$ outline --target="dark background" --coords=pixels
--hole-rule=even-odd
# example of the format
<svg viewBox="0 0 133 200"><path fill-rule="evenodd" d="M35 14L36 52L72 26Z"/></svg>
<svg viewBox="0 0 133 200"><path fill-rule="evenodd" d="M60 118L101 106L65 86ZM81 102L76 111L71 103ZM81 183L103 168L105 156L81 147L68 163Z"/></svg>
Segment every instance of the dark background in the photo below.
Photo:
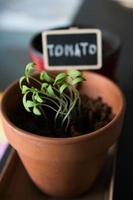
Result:
<svg viewBox="0 0 133 200"><path fill-rule="evenodd" d="M116 176L114 192L114 200L133 200L133 136L132 126L133 116L133 77L133 9L128 9L113 1L109 0L85 0L82 5L77 14L73 20L73 25L94 25L98 27L115 33L119 35L123 44L123 46L119 61L116 75L118 82L122 89L125 95L127 103L127 107L124 125L122 133L119 144L117 160L116 169ZM29 44L31 36L31 34L25 33L19 34L0 32L0 90L3 90L10 82L19 77L23 72L25 64L30 60L28 53ZM2 48L7 44L6 48Z"/></svg>

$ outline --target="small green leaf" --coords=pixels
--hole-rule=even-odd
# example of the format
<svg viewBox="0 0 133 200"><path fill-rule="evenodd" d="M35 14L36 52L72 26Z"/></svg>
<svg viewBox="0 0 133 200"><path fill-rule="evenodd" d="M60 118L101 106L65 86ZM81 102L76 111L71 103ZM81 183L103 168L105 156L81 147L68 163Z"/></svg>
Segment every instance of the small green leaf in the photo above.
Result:
<svg viewBox="0 0 133 200"><path fill-rule="evenodd" d="M22 100L23 100L23 104L25 109L29 112L31 112L27 104L27 98L26 100L28 92L26 93L25 93Z"/></svg>
<svg viewBox="0 0 133 200"><path fill-rule="evenodd" d="M55 94L53 89L51 85L49 85L47 89L47 93L51 96L55 96Z"/></svg>
<svg viewBox="0 0 133 200"><path fill-rule="evenodd" d="M40 79L43 80L48 81L46 82L52 83L54 81L52 77L46 72L42 72L40 75Z"/></svg>
<svg viewBox="0 0 133 200"><path fill-rule="evenodd" d="M41 72L40 75L40 79L43 80L44 80L43 75L44 77L44 72Z"/></svg>
<svg viewBox="0 0 133 200"><path fill-rule="evenodd" d="M46 88L50 85L47 83L42 83L41 88L41 90L46 89L48 89Z"/></svg>
<svg viewBox="0 0 133 200"><path fill-rule="evenodd" d="M22 89L22 83L25 78L25 76L22 76L19 80L19 84L21 91Z"/></svg>
<svg viewBox="0 0 133 200"><path fill-rule="evenodd" d="M65 73L59 73L56 77L54 83L55 85L55 83L59 83L60 81L60 83L66 79L68 75Z"/></svg>
<svg viewBox="0 0 133 200"><path fill-rule="evenodd" d="M39 116L40 114L41 116L41 113L39 109L35 106L34 105L33 112L34 114Z"/></svg>
<svg viewBox="0 0 133 200"><path fill-rule="evenodd" d="M29 89L30 88L25 85L23 85L22 88L22 94L25 94Z"/></svg>
<svg viewBox="0 0 133 200"><path fill-rule="evenodd" d="M26 103L28 105L25 105L29 108L36 106L35 105L35 103L33 101L29 100L27 100Z"/></svg>
<svg viewBox="0 0 133 200"><path fill-rule="evenodd" d="M37 102L42 103L43 101L43 100L39 95L37 92L34 97Z"/></svg>
<svg viewBox="0 0 133 200"><path fill-rule="evenodd" d="M82 77L77 77L76 79L72 80L71 84L74 85L78 83L83 81L85 79Z"/></svg>
<svg viewBox="0 0 133 200"><path fill-rule="evenodd" d="M68 83L64 83L60 88L59 90L60 92L61 95L64 91L69 85Z"/></svg>
<svg viewBox="0 0 133 200"><path fill-rule="evenodd" d="M31 62L32 63L28 63L26 66L25 71L25 75L26 77L29 76L34 68L35 64Z"/></svg>
<svg viewBox="0 0 133 200"><path fill-rule="evenodd" d="M75 78L79 76L81 76L81 72L77 70L71 70L73 71L69 71L68 74L70 77Z"/></svg>

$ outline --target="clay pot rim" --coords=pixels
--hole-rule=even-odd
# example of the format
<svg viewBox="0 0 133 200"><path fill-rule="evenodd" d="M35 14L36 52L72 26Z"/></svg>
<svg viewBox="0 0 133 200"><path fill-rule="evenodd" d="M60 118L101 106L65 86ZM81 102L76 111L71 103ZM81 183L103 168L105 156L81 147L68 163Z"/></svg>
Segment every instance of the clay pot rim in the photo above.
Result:
<svg viewBox="0 0 133 200"><path fill-rule="evenodd" d="M63 144L67 144L79 142L85 140L87 139L85 138L90 138L90 139L95 137L99 134L103 132L104 130L109 129L112 125L113 124L117 121L122 113L124 113L126 105L126 101L124 96L119 86L114 83L114 82L102 75L97 74L94 72L87 72L87 73L101 78L109 82L115 87L118 92L120 96L122 101L121 100L121 105L120 110L114 117L111 122L110 122L106 125L104 127L100 128L97 130L90 133L89 133L82 135L73 137L63 138L59 138L42 136L26 131L18 127L12 123L4 111L3 104L4 100L6 97L6 95L11 88L19 82L17 81L15 81L10 84L5 90L2 96L0 107L0 113L3 120L7 122L10 127L17 130L17 134L21 135L24 137L31 138L29 139L35 140L42 141L42 140L48 143L58 144L56 143Z"/></svg>

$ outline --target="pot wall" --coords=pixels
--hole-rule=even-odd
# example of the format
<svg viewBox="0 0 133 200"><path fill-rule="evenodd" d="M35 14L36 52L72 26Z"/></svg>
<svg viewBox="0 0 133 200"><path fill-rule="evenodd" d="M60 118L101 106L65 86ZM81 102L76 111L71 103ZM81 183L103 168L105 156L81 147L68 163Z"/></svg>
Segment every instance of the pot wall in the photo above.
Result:
<svg viewBox="0 0 133 200"><path fill-rule="evenodd" d="M20 95L18 91L18 85L13 85L9 87L6 91L2 100L1 110L3 125L7 138L10 143L17 151L21 159L31 178L38 187L43 191L51 195L56 196L69 197L76 196L88 190L92 185L101 169L102 165L107 153L108 148L117 141L121 131L125 107L124 102L123 96L118 88L115 84L103 77L92 73L85 72L84 75L86 79L80 90L90 96L94 97L101 96L105 102L112 106L113 111L115 115L114 119L110 123L104 127L92 133L81 136L70 138L63 139L65 138L58 139L54 138L50 138L39 136L26 132L14 126L10 121L10 114L13 108L18 102ZM10 104L7 102L10 98ZM17 97L14 100L14 96Z"/></svg>

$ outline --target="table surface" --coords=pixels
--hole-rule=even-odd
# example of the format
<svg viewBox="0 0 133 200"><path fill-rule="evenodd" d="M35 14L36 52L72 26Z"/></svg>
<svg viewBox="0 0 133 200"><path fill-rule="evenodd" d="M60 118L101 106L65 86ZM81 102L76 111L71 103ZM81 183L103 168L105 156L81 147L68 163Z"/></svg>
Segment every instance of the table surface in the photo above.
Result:
<svg viewBox="0 0 133 200"><path fill-rule="evenodd" d="M117 79L125 95L127 103L127 107L123 130L120 140L119 144L116 171L116 175L114 195L114 200L133 200L133 182L132 184L133 176L133 138L132 130L133 108L133 82L132 84L133 76L133 27L132 23L133 19L133 9L128 9L122 6L115 1L107 0L84 0L83 3L74 19L73 20L73 24L90 25L94 25L100 28L103 28L113 32L119 35L123 43L123 48L120 56L120 60L118 64L117 75ZM10 42L15 40L18 45L17 48L14 44L11 49L7 47L5 51L0 47L0 64L4 67L0 67L0 72L1 78L0 89L4 89L4 88L8 83L17 78L22 74L25 64L29 61L28 52L28 47L32 34L22 34L16 33L16 35L10 32L10 37L6 37L6 41L9 39ZM8 36L8 33L0 33L0 37L1 39L6 36ZM9 55L7 60L6 55Z"/></svg>

